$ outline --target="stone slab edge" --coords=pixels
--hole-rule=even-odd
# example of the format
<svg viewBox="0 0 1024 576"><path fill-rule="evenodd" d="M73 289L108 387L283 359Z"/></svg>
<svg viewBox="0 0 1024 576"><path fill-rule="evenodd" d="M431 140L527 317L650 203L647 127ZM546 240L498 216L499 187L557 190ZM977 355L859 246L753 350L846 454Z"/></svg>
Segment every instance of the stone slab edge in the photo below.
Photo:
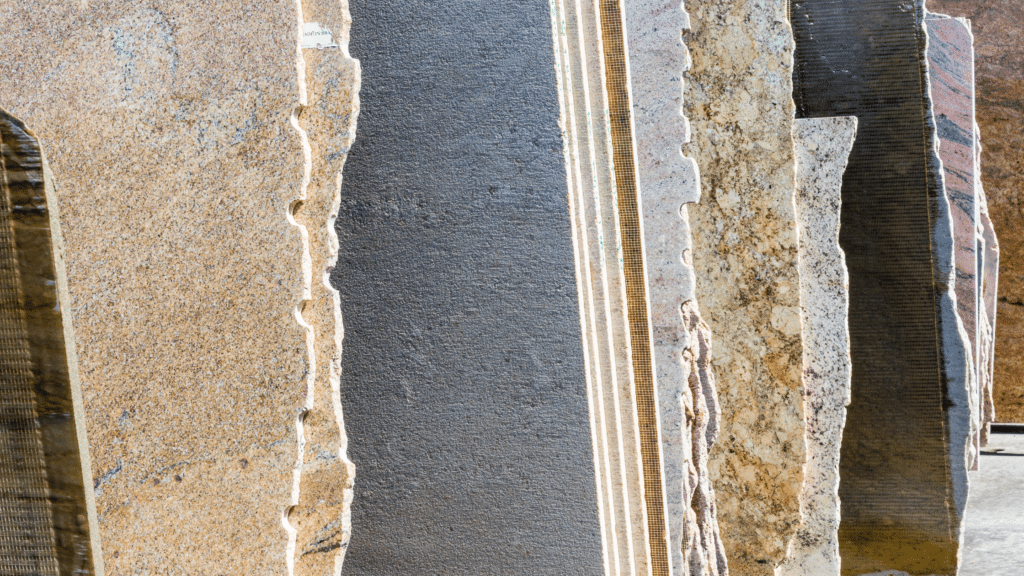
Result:
<svg viewBox="0 0 1024 576"><path fill-rule="evenodd" d="M695 160L682 154L681 145L690 141L689 125L682 109L683 83L680 75L691 67L690 56L682 40L682 31L690 27L689 16L679 0L626 0L625 10L639 190L642 206L646 264L659 412L659 429L671 574L727 574L728 568L718 528L714 492L708 472L708 450L718 436L720 411L710 360L711 332L700 316L695 296L695 277L692 262L692 242L686 205L700 200L700 172Z"/></svg>
<svg viewBox="0 0 1024 576"><path fill-rule="evenodd" d="M801 522L787 549L787 559L775 570L778 576L840 576L840 565L838 532L840 515L839 488L839 463L843 429L851 392L851 360L848 324L849 282L844 253L839 243L840 215L842 200L842 178L856 134L857 118L847 117L796 119L793 130L796 167L796 187L803 355L803 375L807 454L800 500Z"/></svg>
<svg viewBox="0 0 1024 576"><path fill-rule="evenodd" d="M931 204L933 269L941 351L941 359L944 376L947 411L947 431L948 469L950 474L952 523L957 533L952 535L953 541L962 543L962 519L966 504L968 488L969 448L971 436L970 358L968 334L957 312L955 288L955 246L952 216L948 199L944 193L944 169L938 152L939 142L928 71L928 41L921 43L919 58L925 68L923 75L925 106L925 138L932 143L926 160L930 176L929 196ZM925 0L916 0L922 37L927 39L927 20L929 15L925 7Z"/></svg>

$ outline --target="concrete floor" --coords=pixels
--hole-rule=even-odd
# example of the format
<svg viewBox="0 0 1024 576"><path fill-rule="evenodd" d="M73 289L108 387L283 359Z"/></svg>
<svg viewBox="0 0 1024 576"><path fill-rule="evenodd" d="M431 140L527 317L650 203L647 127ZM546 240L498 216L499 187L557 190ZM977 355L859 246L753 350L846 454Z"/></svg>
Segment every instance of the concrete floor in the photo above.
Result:
<svg viewBox="0 0 1024 576"><path fill-rule="evenodd" d="M1024 434L994 434L990 438L989 446L983 448L978 471L969 472L970 493L965 520L965 542L959 576L1024 576Z"/></svg>

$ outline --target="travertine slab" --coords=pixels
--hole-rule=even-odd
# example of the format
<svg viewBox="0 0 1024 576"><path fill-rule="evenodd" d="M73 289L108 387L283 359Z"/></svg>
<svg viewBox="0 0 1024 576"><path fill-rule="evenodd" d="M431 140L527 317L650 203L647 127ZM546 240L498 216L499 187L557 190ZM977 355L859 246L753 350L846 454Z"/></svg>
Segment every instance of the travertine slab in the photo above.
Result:
<svg viewBox="0 0 1024 576"><path fill-rule="evenodd" d="M710 456L711 477L718 497L719 524L733 575L770 575L785 556L787 545L800 522L799 495L805 459L800 308L794 187L792 74L793 40L787 23L787 0L723 2L715 0L688 1L692 31L683 36L694 62L687 76L685 112L692 125L692 142L683 149L701 166L703 201L689 208L697 300L717 342L713 362L722 410L720 437Z"/></svg>
<svg viewBox="0 0 1024 576"><path fill-rule="evenodd" d="M950 207L941 184L943 178L929 90L923 2L897 3L886 0L860 0L856 2L794 2L792 18L796 40L796 100L800 117L857 115L858 133L844 176L840 239L850 274L850 331L852 370L852 398L843 435L840 469L841 522L839 535L843 574L858 574L886 570L902 570L915 574L954 574L957 568L960 520L966 501L966 450L970 434L970 398L967 387L970 357L967 335L956 313L953 228Z"/></svg>
<svg viewBox="0 0 1024 576"><path fill-rule="evenodd" d="M840 576L840 564L838 535L840 506L838 494L840 450L847 406L850 400L850 361L848 321L849 295L845 255L839 244L842 178L856 134L856 117L797 119L793 129L796 164L796 199L799 239L799 257L803 360L804 405L806 421L807 462L800 496L801 524L790 544L786 561L775 573L780 576Z"/></svg>
<svg viewBox="0 0 1024 576"><path fill-rule="evenodd" d="M336 295L325 281L338 247L332 229L341 169L355 130L359 68L343 48L299 51L303 20L320 22L344 47L349 19L344 2L314 0L302 3L233 1L205 4L171 1L159 5L107 2L1 3L0 16L7 30L0 40L0 104L35 132L51 166L65 242L69 309L75 332L103 561L109 574L181 572L193 574L325 574L338 572L348 539L347 504L351 496L352 466L346 461L338 389L341 326Z"/></svg>
<svg viewBox="0 0 1024 576"><path fill-rule="evenodd" d="M695 283L687 205L700 200L700 176L696 161L681 154L681 145L689 141L689 125L682 113L682 87L679 75L692 64L680 33L689 26L689 18L678 0L632 0L625 2L637 161L638 182L643 206L646 260L659 408L662 468L664 476L667 531L672 575L726 575L728 569L716 516L715 494L708 471L708 454L719 433L720 410L711 363L711 331L701 317L695 295Z"/></svg>

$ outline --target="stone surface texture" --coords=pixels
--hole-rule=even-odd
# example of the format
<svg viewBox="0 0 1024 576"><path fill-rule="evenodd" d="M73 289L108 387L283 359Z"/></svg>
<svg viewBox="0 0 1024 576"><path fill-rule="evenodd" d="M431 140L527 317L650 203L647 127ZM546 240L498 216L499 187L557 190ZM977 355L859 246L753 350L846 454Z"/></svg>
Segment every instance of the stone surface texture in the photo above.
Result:
<svg viewBox="0 0 1024 576"><path fill-rule="evenodd" d="M338 247L331 228L339 196L340 171L355 130L360 69L344 48L299 52L302 21L320 21L344 44L349 22L345 3L325 0L197 3L172 1L131 4L110 2L1 3L0 16L8 30L0 39L0 105L34 131L51 166L63 232L70 314L74 329L103 560L109 574L205 573L260 574L338 574L348 538L347 513L353 473L345 454L338 390L341 327L336 294L325 281Z"/></svg>
<svg viewBox="0 0 1024 576"><path fill-rule="evenodd" d="M901 570L916 574L951 574L956 572L959 522L966 502L967 450L970 435L969 340L956 311L953 225L950 206L942 186L943 176L929 87L924 4L866 0L854 3L794 2L793 18L796 40L796 100L799 117L857 116L859 130L844 173L840 239L850 276L851 401L844 430L840 463L841 521L839 535L842 573L855 575L884 570Z"/></svg>
<svg viewBox="0 0 1024 576"><path fill-rule="evenodd" d="M353 23L350 49L363 67L359 132L346 165L343 196L336 224L341 251L330 281L339 289L346 326L341 389L350 454L357 470L351 541L345 560L344 575L418 574L593 575L605 570L586 369L560 113L550 2L543 0L510 3L470 1L394 3L375 0L350 0Z"/></svg>
<svg viewBox="0 0 1024 576"><path fill-rule="evenodd" d="M704 201L689 208L697 300L717 343L712 363L717 379L722 415L719 439L710 456L711 477L718 497L719 521L731 572L739 576L772 574L785 557L786 548L800 521L799 497L805 459L800 308L794 187L792 74L793 46L785 0L722 2L711 0L694 0L686 4L691 17L691 31L683 36L694 63L687 74L684 110L692 125L692 142L683 148L700 166Z"/></svg>
<svg viewBox="0 0 1024 576"><path fill-rule="evenodd" d="M638 181L642 204L646 262L658 399L667 528L672 575L727 575L728 569L717 520L715 494L709 474L708 454L719 433L721 415L711 362L711 331L701 317L695 294L695 283L687 205L700 199L700 177L697 162L681 153L681 145L689 141L689 126L682 112L683 87L679 75L690 67L689 53L682 41L682 30L689 27L689 18L678 0L632 0L625 3Z"/></svg>
<svg viewBox="0 0 1024 576"><path fill-rule="evenodd" d="M996 421L1024 422L1024 241L1019 232L1024 226L1024 169L1024 135L1019 128L1024 122L1024 53L1019 48L1019 39L1024 30L1024 5L1014 0L928 0L929 9L956 17L964 17L970 19L975 41L976 114L981 134L981 178L988 200L990 217L1000 247L998 293L998 319L995 323L995 346L993 376L993 391Z"/></svg>
<svg viewBox="0 0 1024 576"><path fill-rule="evenodd" d="M981 303L981 332L979 338L980 365L978 371L980 377L979 390L981 397L979 404L982 422L981 437L981 446L985 446L989 432L989 424L997 421L993 391L994 385L994 363L999 265L999 243L989 213L987 200L980 175L980 152L981 148L979 143L976 158L979 165L975 172L976 180L976 190L980 207L979 216L979 251L982 257L979 259ZM975 140L979 139L977 130Z"/></svg>
<svg viewBox="0 0 1024 576"><path fill-rule="evenodd" d="M838 533L840 517L839 486L839 462L846 408L850 401L851 367L848 324L849 282L844 253L839 244L842 178L856 135L857 121L855 117L797 119L793 129L796 161L796 198L799 240L799 257L803 358L804 407L806 420L807 463L800 496L801 524L790 544L786 561L775 573L779 576L840 576L840 565Z"/></svg>
<svg viewBox="0 0 1024 576"><path fill-rule="evenodd" d="M979 206L976 193L975 162L974 73L973 38L968 21L937 15L929 15L925 22L928 35L928 59L929 83L938 140L938 154L942 163L944 191L950 208L953 227L956 311L968 337L970 366L967 383L972 417L970 427L971 442L967 457L970 468L976 465L980 446L981 416L978 366L980 361L979 338L979 293L977 225L979 218Z"/></svg>

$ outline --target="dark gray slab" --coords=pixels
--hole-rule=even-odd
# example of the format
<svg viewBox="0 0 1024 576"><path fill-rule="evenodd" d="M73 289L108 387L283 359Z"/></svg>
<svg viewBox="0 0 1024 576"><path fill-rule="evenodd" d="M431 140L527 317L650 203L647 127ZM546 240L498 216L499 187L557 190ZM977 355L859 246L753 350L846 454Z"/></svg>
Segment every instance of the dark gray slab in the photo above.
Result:
<svg viewBox="0 0 1024 576"><path fill-rule="evenodd" d="M346 575L595 575L603 572L580 326L548 2L388 2L352 0L352 54L362 62L361 110L355 143L346 164L339 217L340 259L330 279L340 290L345 329L342 394L350 456L356 466L352 538L343 569Z"/></svg>
<svg viewBox="0 0 1024 576"><path fill-rule="evenodd" d="M854 115L859 119L858 133L843 180L840 240L849 270L852 397L842 443L839 490L841 501L840 551L844 576L893 569L915 574L954 574L956 569L956 531L966 492L966 464L956 462L950 434L966 442L965 346L957 330L950 290L953 251L949 209L942 190L927 84L923 1L904 0L792 0L792 18L796 40L795 95L799 117Z"/></svg>

